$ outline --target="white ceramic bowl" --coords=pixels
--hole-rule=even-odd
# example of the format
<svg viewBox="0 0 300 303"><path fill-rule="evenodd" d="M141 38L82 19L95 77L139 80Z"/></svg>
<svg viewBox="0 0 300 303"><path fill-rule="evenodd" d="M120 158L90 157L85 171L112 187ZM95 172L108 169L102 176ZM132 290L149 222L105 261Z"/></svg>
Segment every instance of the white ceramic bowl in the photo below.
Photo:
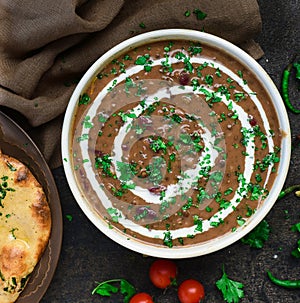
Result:
<svg viewBox="0 0 300 303"><path fill-rule="evenodd" d="M193 30L173 29L148 32L129 39L115 46L97 60L89 69L85 74L77 86L71 98L66 111L62 133L62 151L63 163L68 183L75 198L82 210L94 225L103 233L116 242L134 251L147 255L159 257L176 258L185 258L198 256L211 253L221 249L239 240L259 224L271 209L275 202L282 188L288 171L290 159L290 128L287 114L279 92L268 75L263 69L255 60L242 50L229 42L213 35ZM127 235L115 228L110 228L105 220L103 220L91 206L80 186L77 182L74 174L71 150L72 146L72 127L79 98L90 84L102 68L112 60L122 53L143 44L166 39L180 40L191 40L214 46L228 53L238 61L243 63L244 66L253 71L268 93L270 95L277 113L280 127L285 136L283 136L281 144L281 158L278 170L278 174L267 198L258 209L255 214L251 216L245 224L234 233L227 233L222 236L212 240L195 245L170 248L162 246L153 245L133 238L129 240Z"/></svg>

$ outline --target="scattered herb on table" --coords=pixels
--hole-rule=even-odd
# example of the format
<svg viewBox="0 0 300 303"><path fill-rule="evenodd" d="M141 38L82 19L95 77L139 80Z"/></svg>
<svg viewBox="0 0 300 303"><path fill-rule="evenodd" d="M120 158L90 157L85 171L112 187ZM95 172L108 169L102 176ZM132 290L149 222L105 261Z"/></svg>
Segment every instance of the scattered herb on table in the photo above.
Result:
<svg viewBox="0 0 300 303"><path fill-rule="evenodd" d="M247 244L254 248L258 248L259 249L263 247L264 243L268 240L270 232L270 228L268 222L265 220L263 220L260 224L256 226L253 230L244 237L241 240L242 243Z"/></svg>
<svg viewBox="0 0 300 303"><path fill-rule="evenodd" d="M225 274L224 265L223 268L223 274L220 280L219 279L216 283L217 288L222 292L224 300L229 303L238 303L240 299L244 297L244 293L243 289L244 285L240 282L236 281L230 279L226 273Z"/></svg>
<svg viewBox="0 0 300 303"><path fill-rule="evenodd" d="M145 29L146 27L144 23L142 21L139 25L140 28Z"/></svg>
<svg viewBox="0 0 300 303"><path fill-rule="evenodd" d="M73 216L69 214L68 215L67 213L66 218L70 223L73 219Z"/></svg>
<svg viewBox="0 0 300 303"><path fill-rule="evenodd" d="M192 13L188 10L186 10L184 14L185 17L189 17L191 14Z"/></svg>
<svg viewBox="0 0 300 303"><path fill-rule="evenodd" d="M195 14L198 20L204 20L206 17L208 15L199 9L194 9L193 13Z"/></svg>
<svg viewBox="0 0 300 303"><path fill-rule="evenodd" d="M97 282L98 284L94 289L91 294L97 294L101 296L110 297L114 294L117 294L119 291L124 297L123 303L128 303L130 299L136 292L136 291L135 287L126 280L124 279L113 279L102 282ZM119 283L119 287L115 285Z"/></svg>

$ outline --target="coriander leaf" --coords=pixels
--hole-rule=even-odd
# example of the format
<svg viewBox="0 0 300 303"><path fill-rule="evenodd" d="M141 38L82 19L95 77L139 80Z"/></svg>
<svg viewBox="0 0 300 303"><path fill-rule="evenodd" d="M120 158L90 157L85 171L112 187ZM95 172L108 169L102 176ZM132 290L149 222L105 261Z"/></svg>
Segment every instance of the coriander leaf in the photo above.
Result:
<svg viewBox="0 0 300 303"><path fill-rule="evenodd" d="M136 292L136 290L134 286L124 279L113 279L108 281L100 282L102 283L97 282L98 284L96 288L95 287L91 294L98 294L101 296L111 297L112 295L117 293L120 291L121 294L125 296L124 297L123 303L128 303L130 299ZM119 283L121 287L114 286L113 283Z"/></svg>
<svg viewBox="0 0 300 303"><path fill-rule="evenodd" d="M265 242L266 241L267 241L269 237L270 229L268 222L265 220L263 220L260 224L255 227L251 232L241 239L241 241L242 243L250 245L251 247L259 249L262 248Z"/></svg>
<svg viewBox="0 0 300 303"><path fill-rule="evenodd" d="M120 290L121 292L124 296L124 303L128 303L130 299L136 292L136 290L134 286L132 285L127 281L123 279L121 279L120 286Z"/></svg>
<svg viewBox="0 0 300 303"><path fill-rule="evenodd" d="M223 274L220 280L219 279L216 283L217 288L222 292L224 300L229 303L238 303L240 299L244 297L244 293L243 289L244 285L242 283L229 279L223 268Z"/></svg>
<svg viewBox="0 0 300 303"><path fill-rule="evenodd" d="M92 294L96 293L102 296L106 296L110 297L113 293L116 293L120 290L118 289L120 288L116 287L108 282L101 282L103 283L99 283L97 287L93 290Z"/></svg>

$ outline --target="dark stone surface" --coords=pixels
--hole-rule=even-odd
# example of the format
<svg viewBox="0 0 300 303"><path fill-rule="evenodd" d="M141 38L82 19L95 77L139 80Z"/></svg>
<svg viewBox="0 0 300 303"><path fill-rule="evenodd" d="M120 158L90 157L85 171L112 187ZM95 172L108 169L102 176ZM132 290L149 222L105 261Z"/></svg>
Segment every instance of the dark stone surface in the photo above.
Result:
<svg viewBox="0 0 300 303"><path fill-rule="evenodd" d="M137 287L138 291L146 291L154 295L156 302L165 303L178 302L175 289L169 289L165 294L151 285L148 278L148 269L153 259L128 250L113 242L100 232L86 217L79 208L68 188L63 170L60 168L53 171L60 194L63 212L64 224L63 244L60 258L54 278L41 303L65 303L122 302L115 297L114 299L104 298L97 295L92 296L91 292L95 285L95 281L102 281L113 278L125 278ZM198 279L203 282L206 290L206 297L205 302L224 302L214 283L221 277L223 263L230 278L244 283L245 298L240 302L268 303L289 303L300 302L300 290L288 290L277 287L270 283L266 276L266 270L271 269L274 274L282 278L300 279L299 267L300 261L294 258L290 254L300 236L295 232L290 231L290 226L300 221L300 200L292 194L278 201L266 218L272 229L270 237L263 249L257 250L238 242L218 252L205 256L182 260L174 260L178 265L180 273L178 281L188 278ZM263 23L263 30L258 40L265 52L264 56L259 62L271 77L279 89L280 81L283 69L299 48L300 34L300 13L298 0L280 1L267 1L259 0ZM292 158L286 186L300 182L299 170L300 162L300 146L292 151ZM299 116L289 113L293 137L300 133ZM299 93L296 88L292 98L299 101ZM70 214L74 218L70 223L65 216Z"/></svg>

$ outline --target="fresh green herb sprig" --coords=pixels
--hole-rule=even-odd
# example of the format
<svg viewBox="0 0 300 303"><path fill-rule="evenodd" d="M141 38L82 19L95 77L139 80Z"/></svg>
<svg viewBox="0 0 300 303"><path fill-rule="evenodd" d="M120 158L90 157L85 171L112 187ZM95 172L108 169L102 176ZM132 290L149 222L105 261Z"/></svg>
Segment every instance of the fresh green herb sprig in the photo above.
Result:
<svg viewBox="0 0 300 303"><path fill-rule="evenodd" d="M93 289L92 294L97 294L106 297L110 297L114 294L116 294L119 292L124 296L123 301L124 303L128 303L129 302L131 297L136 293L136 290L134 286L126 280L124 279L113 279L102 282L96 282L99 284ZM115 286L118 285L119 283L119 286Z"/></svg>
<svg viewBox="0 0 300 303"><path fill-rule="evenodd" d="M232 280L231 280L225 272L224 265L223 267L223 274L221 278L216 283L217 288L222 292L224 300L229 303L237 303L241 300L240 299L244 297L244 293L243 289L244 285L240 282Z"/></svg>
<svg viewBox="0 0 300 303"><path fill-rule="evenodd" d="M261 249L266 241L268 240L270 232L270 227L267 221L265 220L263 220L260 224L256 226L253 230L244 237L241 240L242 243L247 244L254 248Z"/></svg>

